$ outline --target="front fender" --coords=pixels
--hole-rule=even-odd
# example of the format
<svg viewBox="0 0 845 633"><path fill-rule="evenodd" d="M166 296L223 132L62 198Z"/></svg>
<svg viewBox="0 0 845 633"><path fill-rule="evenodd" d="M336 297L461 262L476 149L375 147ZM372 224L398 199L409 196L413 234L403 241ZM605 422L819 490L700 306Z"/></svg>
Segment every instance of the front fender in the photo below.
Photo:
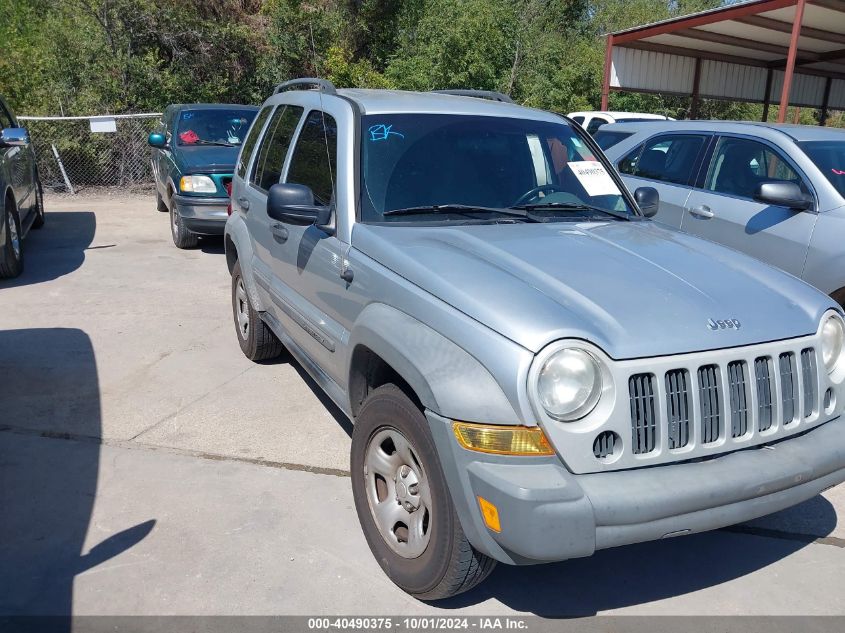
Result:
<svg viewBox="0 0 845 633"><path fill-rule="evenodd" d="M366 307L359 316L352 330L349 345L351 360L356 357L355 350L361 345L376 354L396 371L412 388L425 408L447 418L496 424L515 424L520 420L500 386L490 373L479 361L458 345L409 315L385 304L375 303ZM349 366L350 385L355 367Z"/></svg>
<svg viewBox="0 0 845 633"><path fill-rule="evenodd" d="M234 262L232 249L234 249L237 261L239 262L247 293L254 309L260 312L266 310L265 306L258 291L253 272L253 266L254 252L252 242L245 222L239 213L233 213L227 221L224 234L224 240L227 262Z"/></svg>

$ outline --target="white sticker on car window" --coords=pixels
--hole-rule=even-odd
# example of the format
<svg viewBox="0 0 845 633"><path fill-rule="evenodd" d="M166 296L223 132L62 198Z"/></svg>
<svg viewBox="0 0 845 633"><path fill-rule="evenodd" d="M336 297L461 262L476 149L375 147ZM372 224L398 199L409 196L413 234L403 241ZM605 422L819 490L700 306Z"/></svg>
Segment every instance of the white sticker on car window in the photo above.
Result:
<svg viewBox="0 0 845 633"><path fill-rule="evenodd" d="M621 195L620 191L601 163L596 161L576 161L567 163L589 196L616 195Z"/></svg>

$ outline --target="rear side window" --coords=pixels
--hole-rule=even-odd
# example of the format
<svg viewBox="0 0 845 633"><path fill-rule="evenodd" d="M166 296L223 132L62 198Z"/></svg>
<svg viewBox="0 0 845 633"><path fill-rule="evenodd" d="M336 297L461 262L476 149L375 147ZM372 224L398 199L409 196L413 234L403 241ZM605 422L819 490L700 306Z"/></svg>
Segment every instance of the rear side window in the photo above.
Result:
<svg viewBox="0 0 845 633"><path fill-rule="evenodd" d="M287 178L287 182L300 184L308 186L314 194L316 204L327 206L334 200L334 182L337 160L337 125L332 116L319 111L312 111L308 116L303 126L292 156Z"/></svg>
<svg viewBox="0 0 845 633"><path fill-rule="evenodd" d="M676 184L689 185L693 177L699 156L708 138L702 135L667 135L655 138L629 153L619 164L620 172L634 176Z"/></svg>
<svg viewBox="0 0 845 633"><path fill-rule="evenodd" d="M260 111L253 124L251 129L244 142L239 157L236 172L239 177L244 178L246 174L246 170L250 160L259 135L272 109L270 105Z"/></svg>
<svg viewBox="0 0 845 633"><path fill-rule="evenodd" d="M287 105L278 107L271 119L258 150L257 156L252 168L251 183L263 190L268 190L274 184L279 182L286 155L297 125L304 110L298 106Z"/></svg>
<svg viewBox="0 0 845 633"><path fill-rule="evenodd" d="M608 122L602 119L598 118L592 118L587 127L587 132L593 135L597 132L599 128L607 124Z"/></svg>
<svg viewBox="0 0 845 633"><path fill-rule="evenodd" d="M606 150L632 135L632 133L622 132L616 132L603 130L599 130L594 136L596 143L600 146L602 150Z"/></svg>

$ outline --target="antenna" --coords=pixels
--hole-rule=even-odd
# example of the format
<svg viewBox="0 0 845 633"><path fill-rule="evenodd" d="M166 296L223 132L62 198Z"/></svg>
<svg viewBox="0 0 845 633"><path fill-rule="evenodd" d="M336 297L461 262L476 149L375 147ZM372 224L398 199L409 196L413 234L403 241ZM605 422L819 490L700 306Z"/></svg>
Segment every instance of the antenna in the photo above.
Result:
<svg viewBox="0 0 845 633"><path fill-rule="evenodd" d="M329 167L330 179L332 187L332 196L336 208L336 191L328 139L326 129L325 111L323 105L323 85L318 83L318 90L323 131L327 157L327 162ZM311 46L313 56L314 70L319 79L320 74L318 66L316 49L313 34L313 22L309 20L309 30ZM335 87L329 83L333 88Z"/></svg>

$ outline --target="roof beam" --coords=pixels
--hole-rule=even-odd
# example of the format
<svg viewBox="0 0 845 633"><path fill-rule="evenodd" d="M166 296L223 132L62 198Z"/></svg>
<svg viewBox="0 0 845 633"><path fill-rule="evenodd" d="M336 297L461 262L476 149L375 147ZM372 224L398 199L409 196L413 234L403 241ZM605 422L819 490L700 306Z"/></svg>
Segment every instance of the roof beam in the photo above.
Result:
<svg viewBox="0 0 845 633"><path fill-rule="evenodd" d="M840 12L845 13L845 7L841 0L809 0L809 4L817 6L831 10Z"/></svg>
<svg viewBox="0 0 845 633"><path fill-rule="evenodd" d="M697 29L684 29L672 33L673 36L684 37L707 42L733 46L750 50L753 50L781 55L787 55L788 49L780 45L767 43L739 37ZM817 53L805 52L802 53L802 58L811 59Z"/></svg>
<svg viewBox="0 0 845 633"><path fill-rule="evenodd" d="M810 64L827 62L832 63L838 63L842 60L845 60L845 49L837 49L839 50L830 51L823 53L816 53L810 54L806 52L799 53L800 57L796 61L796 66L804 66ZM783 59L773 61L768 64L771 68L781 69L786 66L787 60Z"/></svg>
<svg viewBox="0 0 845 633"><path fill-rule="evenodd" d="M763 16L755 15L737 19L736 22L748 25L767 29L783 33L791 34L792 24L787 22L770 18ZM801 36L821 41L836 43L845 44L845 34L824 30L806 26L802 26Z"/></svg>
<svg viewBox="0 0 845 633"><path fill-rule="evenodd" d="M696 27L758 14L779 9L796 6L799 0L761 0L757 2L747 3L705 12L700 14L663 21L652 25L620 32L614 34L614 42L618 45L664 34L670 34L680 29Z"/></svg>
<svg viewBox="0 0 845 633"><path fill-rule="evenodd" d="M713 61L722 62L754 67L779 69L774 65L764 61L718 53L707 52L700 49L693 49L656 43L635 41L624 45L625 48L654 52ZM845 72L839 72L802 67L799 74L832 78L845 80ZM615 38L614 39L614 47L616 47Z"/></svg>

